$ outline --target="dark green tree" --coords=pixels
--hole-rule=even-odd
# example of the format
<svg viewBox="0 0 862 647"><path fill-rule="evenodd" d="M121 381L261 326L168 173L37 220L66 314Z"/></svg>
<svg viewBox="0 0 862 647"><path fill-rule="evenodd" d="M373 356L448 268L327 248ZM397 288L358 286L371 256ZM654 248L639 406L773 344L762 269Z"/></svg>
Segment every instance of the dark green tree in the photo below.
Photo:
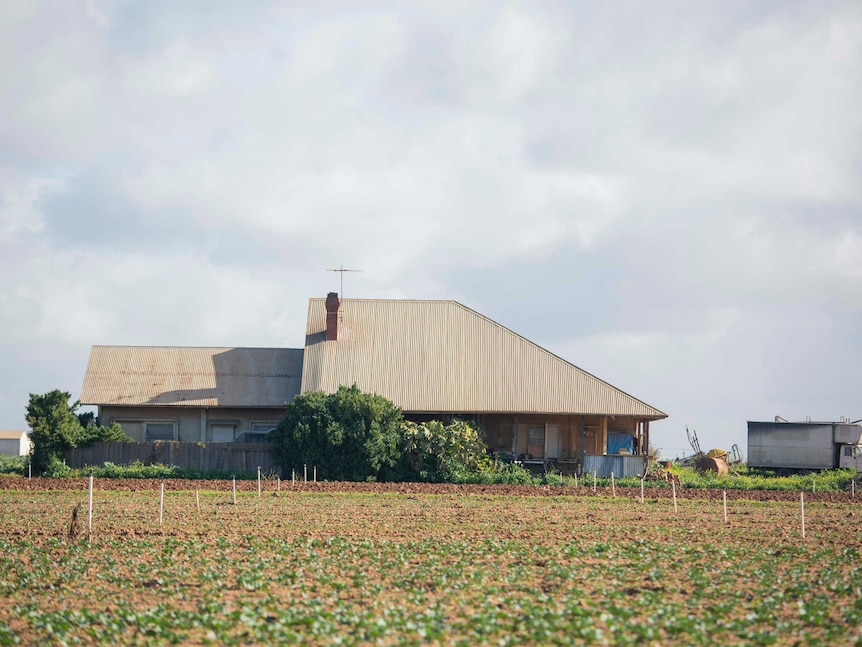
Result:
<svg viewBox="0 0 862 647"><path fill-rule="evenodd" d="M77 415L78 401L70 406L71 393L54 390L45 394L30 394L25 420L31 429L30 436L32 443L31 458L33 466L39 474L49 472L54 465L62 461L64 451L70 448L85 445L99 440L127 442L131 440L116 422L109 427L97 426L91 415L85 414Z"/></svg>
<svg viewBox="0 0 862 647"><path fill-rule="evenodd" d="M336 393L311 392L298 396L287 408L285 416L271 435L273 452L277 463L286 469L317 466L323 477L332 480L360 481L369 479L390 480L397 478L397 469L400 458L400 426L402 419L402 411L383 396L364 393L355 385L351 387L340 387Z"/></svg>

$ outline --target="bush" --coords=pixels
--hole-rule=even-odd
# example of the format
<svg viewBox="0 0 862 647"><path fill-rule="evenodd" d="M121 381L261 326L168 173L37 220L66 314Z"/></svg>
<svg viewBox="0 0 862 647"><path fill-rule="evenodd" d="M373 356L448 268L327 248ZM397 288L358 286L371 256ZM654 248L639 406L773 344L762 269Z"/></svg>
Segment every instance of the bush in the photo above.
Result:
<svg viewBox="0 0 862 647"><path fill-rule="evenodd" d="M355 385L351 387L340 387L336 393L311 392L300 395L288 406L284 418L270 435L274 457L282 467L300 469L303 465L318 466L322 477L332 480L363 481L370 477L381 481L394 480L399 476L401 410L383 396L362 393Z"/></svg>
<svg viewBox="0 0 862 647"><path fill-rule="evenodd" d="M116 464L106 461L103 467L86 466L79 469L73 469L63 466L66 470L64 476L73 477L82 477L92 475L97 478L120 478L163 479L170 478L196 480L208 479L217 480L225 480L235 477L239 480L251 480L257 478L257 472L248 470L237 472L231 472L227 470L214 470L204 471L164 464L155 464L147 465L138 460L125 464Z"/></svg>
<svg viewBox="0 0 862 647"><path fill-rule="evenodd" d="M12 456L0 455L0 474L5 475L26 475L27 472L28 456Z"/></svg>
<svg viewBox="0 0 862 647"><path fill-rule="evenodd" d="M401 424L402 477L408 480L416 480L426 482L464 482L472 472L476 472L481 461L486 458L487 447L478 430L465 422L456 420L447 425L435 420L419 424L406 421Z"/></svg>

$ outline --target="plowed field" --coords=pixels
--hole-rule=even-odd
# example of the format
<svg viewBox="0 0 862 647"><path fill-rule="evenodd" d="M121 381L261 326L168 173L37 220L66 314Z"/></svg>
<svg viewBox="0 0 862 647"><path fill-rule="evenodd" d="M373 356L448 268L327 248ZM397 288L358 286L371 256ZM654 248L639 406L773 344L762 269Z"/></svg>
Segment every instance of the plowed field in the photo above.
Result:
<svg viewBox="0 0 862 647"><path fill-rule="evenodd" d="M160 481L96 480L91 530L88 521L86 480L9 479L0 479L0 644L519 644L862 644L862 499L843 494L805 493L806 537L801 536L799 493L729 492L725 522L720 491L680 490L676 512L667 489L647 490L643 505L638 491L583 488L320 483L296 485L267 481L258 497L257 482L238 482L235 504L231 482L166 481L160 524ZM70 535L74 507L79 506L74 532Z"/></svg>

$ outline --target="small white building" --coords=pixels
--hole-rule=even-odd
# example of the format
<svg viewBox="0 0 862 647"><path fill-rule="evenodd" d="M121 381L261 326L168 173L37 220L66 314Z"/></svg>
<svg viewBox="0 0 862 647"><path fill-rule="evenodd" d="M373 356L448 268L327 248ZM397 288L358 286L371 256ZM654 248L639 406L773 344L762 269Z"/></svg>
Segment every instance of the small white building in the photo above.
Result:
<svg viewBox="0 0 862 647"><path fill-rule="evenodd" d="M19 430L7 431L0 430L0 455L22 456L29 454L32 444L27 432Z"/></svg>

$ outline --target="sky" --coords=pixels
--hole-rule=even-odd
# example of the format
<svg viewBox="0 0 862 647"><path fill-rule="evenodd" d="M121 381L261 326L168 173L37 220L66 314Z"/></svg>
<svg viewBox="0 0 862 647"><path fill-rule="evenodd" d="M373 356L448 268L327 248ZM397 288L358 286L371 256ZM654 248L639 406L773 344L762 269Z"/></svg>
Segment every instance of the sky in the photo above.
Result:
<svg viewBox="0 0 862 647"><path fill-rule="evenodd" d="M0 9L0 429L22 429L29 394L61 389L78 396L92 344L302 347L309 298L340 290L337 266L363 270L343 276L346 298L455 299L669 415L651 426L653 444L668 458L689 453L685 427L696 429L702 446L747 449L746 420L862 419L862 3L848 1L686 1L292 2L9 0Z"/></svg>

